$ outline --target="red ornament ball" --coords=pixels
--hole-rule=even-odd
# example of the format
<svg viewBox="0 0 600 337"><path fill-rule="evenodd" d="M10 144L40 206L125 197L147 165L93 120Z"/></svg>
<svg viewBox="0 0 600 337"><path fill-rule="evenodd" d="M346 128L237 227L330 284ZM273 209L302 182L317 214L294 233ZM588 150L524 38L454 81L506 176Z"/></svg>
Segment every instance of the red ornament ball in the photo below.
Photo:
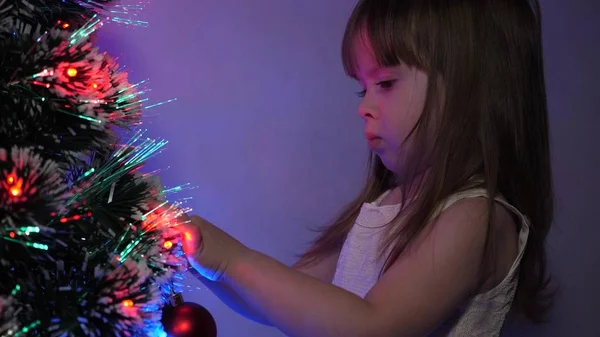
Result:
<svg viewBox="0 0 600 337"><path fill-rule="evenodd" d="M163 308L162 323L166 332L169 337L217 337L217 329L215 320L207 309L195 303L186 302L177 306L167 306Z"/></svg>

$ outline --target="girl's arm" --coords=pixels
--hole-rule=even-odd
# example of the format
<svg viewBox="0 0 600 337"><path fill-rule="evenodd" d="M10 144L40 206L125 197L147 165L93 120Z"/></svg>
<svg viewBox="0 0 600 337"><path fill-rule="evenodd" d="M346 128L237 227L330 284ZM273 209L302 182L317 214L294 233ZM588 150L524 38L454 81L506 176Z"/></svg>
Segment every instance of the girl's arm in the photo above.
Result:
<svg viewBox="0 0 600 337"><path fill-rule="evenodd" d="M209 280L203 277L199 273L191 273L199 280L219 298L223 302L228 306L239 314L258 323L265 325L273 325L262 314L251 306L230 287L227 283Z"/></svg>
<svg viewBox="0 0 600 337"><path fill-rule="evenodd" d="M217 281L211 281L203 277L193 269L189 271L227 305L239 314L256 322L266 325L272 325L262 314L251 306L226 283ZM324 282L329 283L332 281L339 255L339 251L326 257L314 264L300 267L298 263L291 268L316 278Z"/></svg>
<svg viewBox="0 0 600 337"><path fill-rule="evenodd" d="M480 275L479 270L487 232L486 199L468 199L456 203L440 215L434 227L412 243L411 248L396 261L367 295L364 299L353 294L288 267L256 251L246 250L226 270L222 279L248 303L267 318L272 324L291 336L322 337L347 336L365 337L418 336L426 334L432 330L467 297L476 290Z"/></svg>

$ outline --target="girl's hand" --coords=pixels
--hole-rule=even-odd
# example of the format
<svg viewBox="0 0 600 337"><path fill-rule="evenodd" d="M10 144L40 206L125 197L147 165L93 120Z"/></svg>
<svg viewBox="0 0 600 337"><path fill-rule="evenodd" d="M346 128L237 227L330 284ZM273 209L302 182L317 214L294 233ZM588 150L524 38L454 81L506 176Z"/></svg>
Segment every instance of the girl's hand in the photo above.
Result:
<svg viewBox="0 0 600 337"><path fill-rule="evenodd" d="M195 269L204 277L212 281L221 281L233 264L248 251L248 248L226 233L206 220L198 216L188 216L184 214L180 219L180 224L178 227L183 237L183 245L184 251L191 265Z"/></svg>

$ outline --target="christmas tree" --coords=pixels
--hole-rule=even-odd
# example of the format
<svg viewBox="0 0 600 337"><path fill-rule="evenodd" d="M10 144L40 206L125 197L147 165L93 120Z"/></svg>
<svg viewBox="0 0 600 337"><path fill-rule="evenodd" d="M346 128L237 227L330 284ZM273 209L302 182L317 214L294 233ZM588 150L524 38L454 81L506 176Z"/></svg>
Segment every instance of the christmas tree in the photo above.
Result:
<svg viewBox="0 0 600 337"><path fill-rule="evenodd" d="M160 151L167 142L146 138L139 128L144 105L144 83L130 84L126 74L111 56L95 47L91 37L98 28L107 22L143 24L126 17L139 7L120 5L108 0L0 0L0 336L165 336L161 323L161 309L176 289L186 267L175 219L181 206L164 203L164 191L154 183L153 176L141 170L147 159Z"/></svg>

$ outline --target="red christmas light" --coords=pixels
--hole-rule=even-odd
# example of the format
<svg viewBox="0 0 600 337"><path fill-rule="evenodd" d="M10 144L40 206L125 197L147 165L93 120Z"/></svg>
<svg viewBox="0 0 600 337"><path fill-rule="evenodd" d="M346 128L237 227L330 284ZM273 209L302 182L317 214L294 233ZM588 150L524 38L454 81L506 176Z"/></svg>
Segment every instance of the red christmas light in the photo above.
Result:
<svg viewBox="0 0 600 337"><path fill-rule="evenodd" d="M10 192L12 196L17 197L21 195L22 194L22 190L18 187L14 187L10 189Z"/></svg>
<svg viewBox="0 0 600 337"><path fill-rule="evenodd" d="M6 179L8 184L7 188L11 196L16 197L20 197L23 193L22 187L23 185L23 179L19 178L18 179L14 173L9 175L8 175Z"/></svg>

